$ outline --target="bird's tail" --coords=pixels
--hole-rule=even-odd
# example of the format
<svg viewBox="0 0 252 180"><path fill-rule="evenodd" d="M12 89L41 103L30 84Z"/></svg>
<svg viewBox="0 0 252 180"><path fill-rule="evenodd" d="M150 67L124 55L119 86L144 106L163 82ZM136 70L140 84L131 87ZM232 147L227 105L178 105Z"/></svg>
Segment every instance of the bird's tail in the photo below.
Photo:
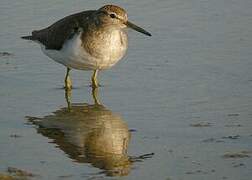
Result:
<svg viewBox="0 0 252 180"><path fill-rule="evenodd" d="M23 36L20 38L27 40L35 40L33 36Z"/></svg>

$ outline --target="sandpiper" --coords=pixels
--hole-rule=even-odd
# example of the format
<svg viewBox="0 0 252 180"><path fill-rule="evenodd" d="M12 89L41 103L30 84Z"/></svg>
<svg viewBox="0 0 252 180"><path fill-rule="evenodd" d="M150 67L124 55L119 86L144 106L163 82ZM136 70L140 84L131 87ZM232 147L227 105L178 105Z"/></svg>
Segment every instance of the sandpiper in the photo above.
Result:
<svg viewBox="0 0 252 180"><path fill-rule="evenodd" d="M70 15L56 22L50 26L41 30L37 30L33 31L31 36L24 36L23 39L31 40L39 43L44 54L46 55L55 61L62 64L67 67L67 70L65 78L65 89L71 89L72 85L69 73L71 69L88 70L94 71L92 78L92 87L94 88L98 87L97 75L99 70L108 69L117 63L126 53L128 42L127 32L124 30L128 27L131 28L148 36L152 35L142 28L128 21L127 12L122 8L115 5L106 5L97 10L89 10Z"/></svg>

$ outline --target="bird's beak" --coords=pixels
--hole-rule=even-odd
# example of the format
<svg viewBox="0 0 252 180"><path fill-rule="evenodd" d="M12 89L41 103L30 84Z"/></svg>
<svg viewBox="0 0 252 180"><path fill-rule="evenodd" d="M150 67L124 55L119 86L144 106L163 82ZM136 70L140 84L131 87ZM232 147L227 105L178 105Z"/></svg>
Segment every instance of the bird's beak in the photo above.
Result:
<svg viewBox="0 0 252 180"><path fill-rule="evenodd" d="M126 21L125 25L128 27L133 29L144 34L148 36L153 36L151 34L142 28L128 21Z"/></svg>

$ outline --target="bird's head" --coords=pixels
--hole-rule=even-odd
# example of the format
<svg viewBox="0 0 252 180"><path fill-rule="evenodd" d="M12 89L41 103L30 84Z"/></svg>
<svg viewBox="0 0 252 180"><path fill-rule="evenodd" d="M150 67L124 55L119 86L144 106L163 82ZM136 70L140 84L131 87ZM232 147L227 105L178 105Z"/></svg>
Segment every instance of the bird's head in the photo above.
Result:
<svg viewBox="0 0 252 180"><path fill-rule="evenodd" d="M106 5L97 10L97 12L100 18L99 18L102 23L108 25L114 26L118 26L120 28L124 28L128 27L133 29L146 35L151 36L151 34L142 28L128 21L128 17L126 11L122 8L118 6L112 5Z"/></svg>

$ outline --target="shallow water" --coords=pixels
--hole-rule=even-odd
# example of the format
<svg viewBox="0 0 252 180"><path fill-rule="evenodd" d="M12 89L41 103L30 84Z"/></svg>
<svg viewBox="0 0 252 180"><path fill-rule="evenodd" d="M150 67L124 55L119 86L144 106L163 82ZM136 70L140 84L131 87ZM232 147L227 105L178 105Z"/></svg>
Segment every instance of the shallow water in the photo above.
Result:
<svg viewBox="0 0 252 180"><path fill-rule="evenodd" d="M124 176L124 179L169 179L173 180L188 179L216 179L249 180L252 175L252 120L252 50L252 0L173 0L167 1L157 0L123 1L119 4L127 10L132 21L148 30L154 35L150 38L129 30L130 41L127 56L112 69L102 72L99 77L102 86L99 90L99 98L102 106L95 107L89 82L91 72L73 71L72 76L74 86L71 99L72 109L69 110L62 87L65 68L51 60L42 54L38 45L23 40L18 37L29 34L33 29L39 29L48 25L66 15L82 10L98 8L103 5L103 1L87 1L79 0L63 2L59 0L25 1L11 0L13 1L0 1L0 81L0 172L5 172L8 167L14 167L36 174L35 179L109 179L113 176ZM105 151L98 151L102 146Z"/></svg>

